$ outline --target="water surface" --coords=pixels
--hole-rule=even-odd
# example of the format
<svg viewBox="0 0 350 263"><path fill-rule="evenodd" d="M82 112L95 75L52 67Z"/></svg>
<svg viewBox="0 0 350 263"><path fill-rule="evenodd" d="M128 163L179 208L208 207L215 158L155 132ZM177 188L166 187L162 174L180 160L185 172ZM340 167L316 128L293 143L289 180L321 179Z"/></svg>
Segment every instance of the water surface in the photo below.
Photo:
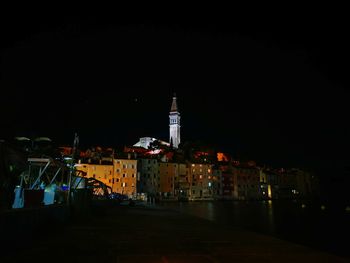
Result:
<svg viewBox="0 0 350 263"><path fill-rule="evenodd" d="M318 250L324 251L343 256L350 257L350 212L346 212L345 209L335 209L323 207L319 204L299 201L219 201L197 202L173 202L161 203L162 206L173 209L206 219L218 223L238 227L276 237L314 248Z"/></svg>

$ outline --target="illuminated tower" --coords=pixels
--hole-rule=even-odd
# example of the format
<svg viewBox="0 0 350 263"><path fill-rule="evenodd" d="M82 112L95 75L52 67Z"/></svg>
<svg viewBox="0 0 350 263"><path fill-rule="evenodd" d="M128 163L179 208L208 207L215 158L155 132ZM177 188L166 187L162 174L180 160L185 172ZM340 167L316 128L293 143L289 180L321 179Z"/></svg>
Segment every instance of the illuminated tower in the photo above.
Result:
<svg viewBox="0 0 350 263"><path fill-rule="evenodd" d="M178 146L180 143L180 114L178 111L176 99L176 94L174 93L173 99L169 116L169 132L170 132L169 136L170 136L169 140L170 144L172 144L174 148L178 148Z"/></svg>

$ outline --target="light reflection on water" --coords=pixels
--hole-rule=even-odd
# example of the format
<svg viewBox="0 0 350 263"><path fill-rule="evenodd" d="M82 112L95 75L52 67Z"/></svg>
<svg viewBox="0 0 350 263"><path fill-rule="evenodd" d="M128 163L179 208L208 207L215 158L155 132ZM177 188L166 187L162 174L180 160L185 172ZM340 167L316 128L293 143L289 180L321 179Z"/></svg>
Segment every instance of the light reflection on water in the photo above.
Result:
<svg viewBox="0 0 350 263"><path fill-rule="evenodd" d="M269 228L271 232L271 233L275 233L274 223L274 219L273 210L272 202L273 201L269 200L267 202L267 212L268 216Z"/></svg>
<svg viewBox="0 0 350 263"><path fill-rule="evenodd" d="M270 201L222 201L166 203L162 204L163 206L196 216L224 225L245 228L245 229L269 235L340 255L350 257L347 241L350 235L350 213L345 211L334 211L321 209L320 205L295 201Z"/></svg>

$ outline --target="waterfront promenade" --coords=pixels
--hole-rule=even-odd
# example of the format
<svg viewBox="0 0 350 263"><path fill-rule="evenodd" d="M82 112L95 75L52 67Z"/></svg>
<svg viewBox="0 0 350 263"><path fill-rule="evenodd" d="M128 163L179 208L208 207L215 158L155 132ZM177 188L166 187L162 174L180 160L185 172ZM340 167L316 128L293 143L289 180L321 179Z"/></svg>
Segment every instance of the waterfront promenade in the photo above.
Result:
<svg viewBox="0 0 350 263"><path fill-rule="evenodd" d="M350 262L350 260L325 253L274 238L235 228L221 225L199 218L155 206L136 206L131 207L127 206L115 206L109 209L99 208L93 215L86 218L76 219L68 224L54 227L45 226L46 230L37 234L33 233L25 238L19 238L13 246L2 246L3 250L0 256L0 262L124 262L160 263L191 262L296 262Z"/></svg>

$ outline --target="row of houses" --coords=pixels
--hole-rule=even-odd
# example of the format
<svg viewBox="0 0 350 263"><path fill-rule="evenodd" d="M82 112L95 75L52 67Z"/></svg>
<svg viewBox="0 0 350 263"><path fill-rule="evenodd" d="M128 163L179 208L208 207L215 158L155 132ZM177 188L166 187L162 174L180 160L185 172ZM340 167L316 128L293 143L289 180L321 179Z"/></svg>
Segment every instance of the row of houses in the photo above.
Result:
<svg viewBox="0 0 350 263"><path fill-rule="evenodd" d="M241 200L260 200L275 199L308 198L317 197L319 193L318 181L316 177L300 169L276 169L259 167L253 162L240 163L236 161L222 160L219 154L216 163L185 161L181 162L162 158L158 155L145 158L145 156L138 157L134 154L129 153L125 158L114 158L113 154L108 157L101 157L100 162L91 162L91 159L82 159L75 165L76 173L88 177L92 177L111 187L112 191L133 198L140 194L162 199L175 200L209 200L218 199Z"/></svg>

